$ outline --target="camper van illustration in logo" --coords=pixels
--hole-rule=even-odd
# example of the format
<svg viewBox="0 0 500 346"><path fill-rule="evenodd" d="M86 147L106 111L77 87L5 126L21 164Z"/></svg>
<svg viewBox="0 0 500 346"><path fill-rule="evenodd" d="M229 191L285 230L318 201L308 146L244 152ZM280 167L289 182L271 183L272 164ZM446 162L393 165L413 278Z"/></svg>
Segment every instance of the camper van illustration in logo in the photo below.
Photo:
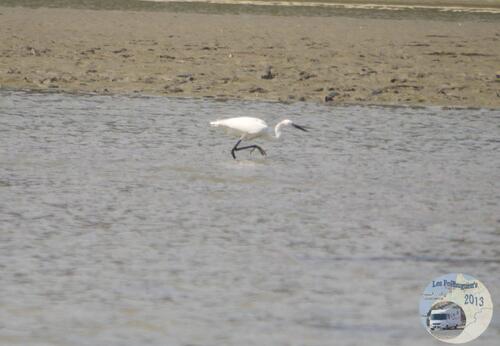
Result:
<svg viewBox="0 0 500 346"><path fill-rule="evenodd" d="M434 304L428 312L427 315L427 326L431 333L437 337L450 338L459 335L466 325L466 317L462 308L458 305L452 302L446 301L442 301ZM449 330L452 329L458 331L454 333L438 333L433 331L440 331Z"/></svg>
<svg viewBox="0 0 500 346"><path fill-rule="evenodd" d="M473 340L483 333L487 328L491 320L493 311L493 306L490 295L486 287L478 280L468 275L462 274L448 274L435 279L427 286L422 295L420 302L420 315L422 324L428 331L432 335L439 340L450 343L464 343Z"/></svg>

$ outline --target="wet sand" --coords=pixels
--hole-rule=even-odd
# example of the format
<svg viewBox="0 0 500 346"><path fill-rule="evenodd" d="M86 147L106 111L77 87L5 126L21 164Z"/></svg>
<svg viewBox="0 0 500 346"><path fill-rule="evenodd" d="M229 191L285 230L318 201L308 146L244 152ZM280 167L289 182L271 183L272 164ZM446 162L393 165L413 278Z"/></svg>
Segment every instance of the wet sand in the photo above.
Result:
<svg viewBox="0 0 500 346"><path fill-rule="evenodd" d="M335 17L318 17L183 13L166 12L0 7L0 88L45 91L83 92L178 96L185 97L210 97L224 99L254 99L292 102L297 101L368 104L428 105L500 108L500 29L498 22L466 21L445 21L418 19L378 19Z"/></svg>

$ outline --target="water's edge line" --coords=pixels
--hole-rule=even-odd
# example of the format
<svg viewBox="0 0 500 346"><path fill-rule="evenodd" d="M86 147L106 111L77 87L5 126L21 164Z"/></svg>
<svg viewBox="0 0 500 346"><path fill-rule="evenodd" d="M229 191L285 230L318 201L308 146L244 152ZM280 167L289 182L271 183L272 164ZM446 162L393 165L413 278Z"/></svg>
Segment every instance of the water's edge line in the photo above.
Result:
<svg viewBox="0 0 500 346"><path fill-rule="evenodd" d="M453 6L425 5L406 5L384 4L362 4L340 3L310 2L284 1L235 0L151 0L139 0L146 2L180 3L184 2L197 3L217 4L220 5L240 5L263 6L278 6L301 7L325 7L334 8L372 10L390 10L394 11L411 10L434 10L442 12L456 12L479 13L485 13L500 14L500 8L486 7Z"/></svg>
<svg viewBox="0 0 500 346"><path fill-rule="evenodd" d="M422 104L417 105L400 103L364 103L348 102L326 103L318 101L288 101L260 98L256 99L248 98L235 98L229 97L223 98L212 96L203 96L187 95L183 96L164 94L135 93L131 92L106 93L82 91L60 90L49 90L25 88L11 88L1 86L0 93L11 93L42 94L59 94L77 96L96 96L140 98L165 98L181 100L203 100L217 102L255 102L275 104L285 104L283 105L298 103L320 105L327 107L375 107L395 109L431 109L435 108L445 110L476 110L499 111L500 108L487 107L481 106L458 106L454 105Z"/></svg>

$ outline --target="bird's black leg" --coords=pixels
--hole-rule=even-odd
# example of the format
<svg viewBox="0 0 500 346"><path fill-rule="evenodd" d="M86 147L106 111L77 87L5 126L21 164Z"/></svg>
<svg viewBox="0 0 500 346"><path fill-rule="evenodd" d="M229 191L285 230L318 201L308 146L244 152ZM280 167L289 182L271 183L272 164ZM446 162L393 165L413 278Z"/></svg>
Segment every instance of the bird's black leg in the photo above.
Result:
<svg viewBox="0 0 500 346"><path fill-rule="evenodd" d="M239 140L238 141L232 149L231 152L231 154L234 160L235 158L236 160L235 151L239 150L241 150L237 148L239 144L240 144L242 140L241 139Z"/></svg>
<svg viewBox="0 0 500 346"><path fill-rule="evenodd" d="M235 149L237 150L252 149L252 151L256 149L259 150L260 154L264 156L266 155L266 152L260 146L256 145L251 145L243 147L242 147Z"/></svg>
<svg viewBox="0 0 500 346"><path fill-rule="evenodd" d="M235 152L236 151L244 150L247 149L251 149L255 150L256 148L264 157L266 154L266 153L260 146L256 145L251 145L242 147L238 147L238 145L241 143L242 139L240 139L231 150L231 154L234 159L236 159Z"/></svg>

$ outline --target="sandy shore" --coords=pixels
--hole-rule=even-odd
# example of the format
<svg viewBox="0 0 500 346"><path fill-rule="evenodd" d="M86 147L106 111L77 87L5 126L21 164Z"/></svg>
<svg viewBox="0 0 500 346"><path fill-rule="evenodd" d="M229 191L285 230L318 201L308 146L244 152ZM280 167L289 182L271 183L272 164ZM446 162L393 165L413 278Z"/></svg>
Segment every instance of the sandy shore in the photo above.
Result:
<svg viewBox="0 0 500 346"><path fill-rule="evenodd" d="M371 104L431 105L500 108L500 27L498 22L375 19L336 17L291 17L256 15L209 14L133 11L100 11L77 9L34 9L15 7L0 7L0 88L77 92L120 93L268 100Z"/></svg>

